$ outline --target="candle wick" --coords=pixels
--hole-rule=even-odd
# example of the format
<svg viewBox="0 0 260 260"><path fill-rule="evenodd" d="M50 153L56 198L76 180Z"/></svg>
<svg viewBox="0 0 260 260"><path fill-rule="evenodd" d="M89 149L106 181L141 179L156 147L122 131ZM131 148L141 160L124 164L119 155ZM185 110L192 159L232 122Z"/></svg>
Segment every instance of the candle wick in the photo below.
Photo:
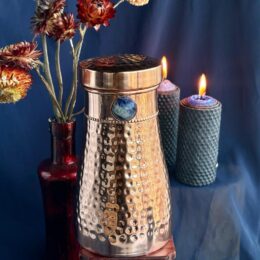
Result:
<svg viewBox="0 0 260 260"><path fill-rule="evenodd" d="M205 100L205 95L199 95L199 99L201 100Z"/></svg>

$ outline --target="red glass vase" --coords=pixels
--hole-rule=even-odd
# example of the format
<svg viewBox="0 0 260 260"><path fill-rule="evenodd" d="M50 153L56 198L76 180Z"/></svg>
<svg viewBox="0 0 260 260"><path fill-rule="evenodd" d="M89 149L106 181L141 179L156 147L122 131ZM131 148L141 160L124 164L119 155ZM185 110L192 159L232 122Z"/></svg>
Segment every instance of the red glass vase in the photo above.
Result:
<svg viewBox="0 0 260 260"><path fill-rule="evenodd" d="M59 123L53 120L50 120L51 143L52 151L51 159L47 159L40 164L38 171L42 192L45 212L46 232L46 250L45 259L50 260L69 260L78 259L79 247L76 238L74 226L74 195L76 187L78 164L77 158L75 154L75 132L76 122L74 121L66 123Z"/></svg>

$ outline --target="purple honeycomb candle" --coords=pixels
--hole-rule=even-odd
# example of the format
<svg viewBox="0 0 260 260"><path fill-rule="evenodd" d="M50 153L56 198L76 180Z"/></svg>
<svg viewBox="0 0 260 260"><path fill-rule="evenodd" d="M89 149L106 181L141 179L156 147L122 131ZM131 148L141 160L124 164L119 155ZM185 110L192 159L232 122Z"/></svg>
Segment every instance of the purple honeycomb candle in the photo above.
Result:
<svg viewBox="0 0 260 260"><path fill-rule="evenodd" d="M167 61L165 57L162 59L163 73L163 77L164 79L157 90L158 97L159 119L161 135L162 143L166 161L169 172L172 172L175 166L176 158L178 129L179 111L180 93L180 89L170 81L167 78Z"/></svg>

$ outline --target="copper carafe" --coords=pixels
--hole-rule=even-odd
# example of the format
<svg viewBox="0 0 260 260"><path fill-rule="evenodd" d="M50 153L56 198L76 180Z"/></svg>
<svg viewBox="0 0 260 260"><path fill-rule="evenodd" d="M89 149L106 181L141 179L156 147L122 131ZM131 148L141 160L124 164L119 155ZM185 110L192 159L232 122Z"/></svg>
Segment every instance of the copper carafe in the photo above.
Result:
<svg viewBox="0 0 260 260"><path fill-rule="evenodd" d="M157 118L158 112L156 90L162 78L161 63L155 59L139 55L122 55L92 59L80 62L82 82L86 92L86 106L85 111L87 130L84 157L79 179L79 185L77 203L77 221L78 239L81 245L88 250L106 256L118 256L127 257L144 255L162 248L171 238L171 203L168 174L163 156Z"/></svg>

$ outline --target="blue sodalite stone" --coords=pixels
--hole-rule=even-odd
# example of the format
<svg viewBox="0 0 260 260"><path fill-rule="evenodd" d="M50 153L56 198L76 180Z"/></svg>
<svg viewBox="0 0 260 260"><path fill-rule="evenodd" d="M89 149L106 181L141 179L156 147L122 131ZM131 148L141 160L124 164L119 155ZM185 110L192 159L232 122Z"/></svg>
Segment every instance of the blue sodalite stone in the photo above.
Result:
<svg viewBox="0 0 260 260"><path fill-rule="evenodd" d="M129 121L134 118L137 112L137 106L135 102L129 97L125 96L120 96L122 97L118 97L114 102L112 106L112 113L114 117L118 120Z"/></svg>

